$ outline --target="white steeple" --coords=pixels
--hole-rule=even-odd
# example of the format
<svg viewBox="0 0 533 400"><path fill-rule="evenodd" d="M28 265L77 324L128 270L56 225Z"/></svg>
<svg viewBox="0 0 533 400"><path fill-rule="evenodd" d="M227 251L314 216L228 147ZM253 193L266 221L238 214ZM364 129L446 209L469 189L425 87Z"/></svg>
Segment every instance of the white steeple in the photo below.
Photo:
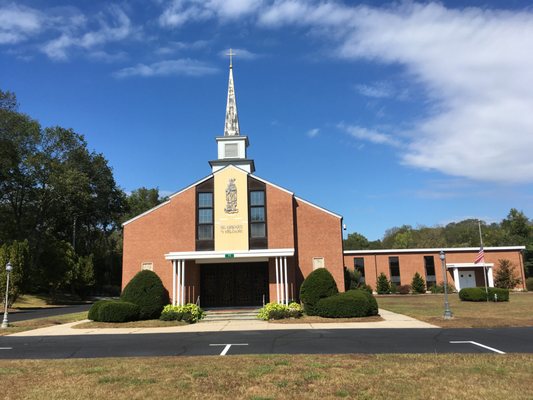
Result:
<svg viewBox="0 0 533 400"><path fill-rule="evenodd" d="M224 136L239 136L240 134L239 123L238 119L235 93L232 68L232 58L235 53L233 53L231 48L228 54L230 58L229 75L228 90L226 112L225 123Z"/></svg>
<svg viewBox="0 0 533 400"><path fill-rule="evenodd" d="M247 154L248 140L247 136L241 136L237 112L235 92L233 79L232 58L235 54L231 48L228 54L230 58L228 91L225 122L224 135L216 137L218 152L218 158L209 162L214 172L228 165L234 165L248 172L253 173L255 169L254 161L247 158Z"/></svg>

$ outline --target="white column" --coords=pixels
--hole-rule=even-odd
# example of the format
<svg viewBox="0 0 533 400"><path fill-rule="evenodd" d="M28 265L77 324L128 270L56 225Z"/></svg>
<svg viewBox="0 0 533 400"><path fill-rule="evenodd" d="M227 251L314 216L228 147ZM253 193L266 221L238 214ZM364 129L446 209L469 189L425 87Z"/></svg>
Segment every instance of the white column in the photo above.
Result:
<svg viewBox="0 0 533 400"><path fill-rule="evenodd" d="M490 287L494 287L493 272L493 268L489 266L487 268L487 272L488 286Z"/></svg>
<svg viewBox="0 0 533 400"><path fill-rule="evenodd" d="M176 268L177 268L176 264L176 260L172 260L172 268L173 272L172 279L172 305L176 306Z"/></svg>
<svg viewBox="0 0 533 400"><path fill-rule="evenodd" d="M284 263L284 277L285 295L285 304L288 305L288 286L287 267L287 257L283 257Z"/></svg>
<svg viewBox="0 0 533 400"><path fill-rule="evenodd" d="M281 257L279 257L279 261L280 277L280 290L281 300L281 304L285 304L284 287L284 281L283 266L283 262Z"/></svg>
<svg viewBox="0 0 533 400"><path fill-rule="evenodd" d="M459 291L461 290L459 274L458 268L453 268L453 272L455 287L457 291Z"/></svg>
<svg viewBox="0 0 533 400"><path fill-rule="evenodd" d="M177 282L178 280L177 287L177 305L181 305L180 300L181 302L181 260L178 260L177 263L178 263L177 268Z"/></svg>
<svg viewBox="0 0 533 400"><path fill-rule="evenodd" d="M280 303L279 283L279 270L278 261L278 257L275 258L276 277L276 294L277 298L276 299L277 303Z"/></svg>
<svg viewBox="0 0 533 400"><path fill-rule="evenodd" d="M182 260L182 268L181 277L182 281L181 282L181 305L184 305L185 303L185 260Z"/></svg>

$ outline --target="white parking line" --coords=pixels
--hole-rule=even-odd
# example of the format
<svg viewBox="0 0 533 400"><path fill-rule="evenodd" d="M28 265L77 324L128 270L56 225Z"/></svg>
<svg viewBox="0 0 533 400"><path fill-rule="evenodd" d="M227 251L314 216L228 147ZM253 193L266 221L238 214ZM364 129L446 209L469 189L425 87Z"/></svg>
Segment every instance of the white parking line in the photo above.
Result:
<svg viewBox="0 0 533 400"><path fill-rule="evenodd" d="M499 354L506 354L506 353L500 350L490 347L474 341L450 341L451 344L463 344L468 343L466 344L471 344L487 349Z"/></svg>
<svg viewBox="0 0 533 400"><path fill-rule="evenodd" d="M10 347L0 347L0 350L11 350L14 348Z"/></svg>
<svg viewBox="0 0 533 400"><path fill-rule="evenodd" d="M245 343L242 343L238 344L210 344L210 346L225 346L221 353L220 352L220 356L225 356L229 350L232 345L235 346L246 346L249 344Z"/></svg>

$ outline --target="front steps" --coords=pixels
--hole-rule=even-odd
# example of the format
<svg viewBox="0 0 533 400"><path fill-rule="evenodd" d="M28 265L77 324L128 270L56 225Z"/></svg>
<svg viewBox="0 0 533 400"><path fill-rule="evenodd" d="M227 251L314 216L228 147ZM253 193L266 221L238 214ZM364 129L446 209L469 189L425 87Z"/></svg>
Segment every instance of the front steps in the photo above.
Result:
<svg viewBox="0 0 533 400"><path fill-rule="evenodd" d="M209 309L205 311L205 317L200 321L205 322L232 321L235 320L241 321L244 320L251 320L258 321L257 315L260 308L246 308L244 309Z"/></svg>

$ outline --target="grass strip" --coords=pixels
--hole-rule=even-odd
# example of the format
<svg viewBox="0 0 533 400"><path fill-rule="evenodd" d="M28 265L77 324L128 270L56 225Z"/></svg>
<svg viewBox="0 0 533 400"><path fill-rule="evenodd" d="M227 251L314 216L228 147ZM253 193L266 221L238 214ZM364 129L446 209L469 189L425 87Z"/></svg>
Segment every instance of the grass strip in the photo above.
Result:
<svg viewBox="0 0 533 400"><path fill-rule="evenodd" d="M413 355L384 354L380 355L288 355L126 358L49 360L24 360L0 361L0 375L2 380L10 383L3 386L4 399L80 399L110 398L117 400L156 398L211 399L334 399L338 398L361 399L389 399L396 398L421 399L516 399L533 398L533 355L511 354L507 355L477 354Z"/></svg>

